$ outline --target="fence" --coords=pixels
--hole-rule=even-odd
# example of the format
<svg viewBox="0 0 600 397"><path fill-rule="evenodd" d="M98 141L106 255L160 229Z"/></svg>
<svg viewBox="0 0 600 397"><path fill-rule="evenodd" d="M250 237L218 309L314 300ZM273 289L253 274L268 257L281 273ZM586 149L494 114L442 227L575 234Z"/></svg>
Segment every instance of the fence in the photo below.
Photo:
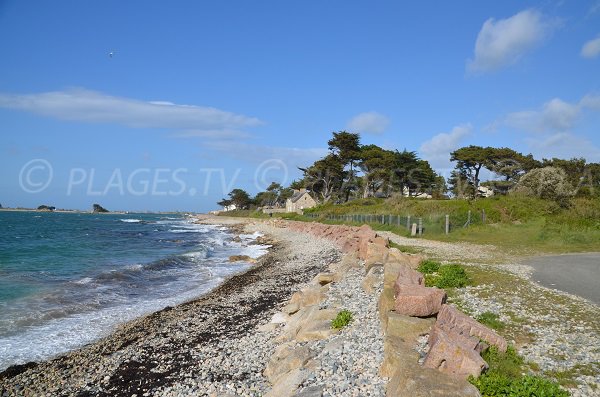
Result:
<svg viewBox="0 0 600 397"><path fill-rule="evenodd" d="M306 213L304 216L315 219L329 220L338 223L382 225L388 226L394 228L404 229L411 232L411 235L419 236L425 234L447 234L457 230L466 228L473 225L486 223L486 216L485 211L477 212L467 211L469 212L458 214L439 214L423 216L419 216L388 214L340 214Z"/></svg>

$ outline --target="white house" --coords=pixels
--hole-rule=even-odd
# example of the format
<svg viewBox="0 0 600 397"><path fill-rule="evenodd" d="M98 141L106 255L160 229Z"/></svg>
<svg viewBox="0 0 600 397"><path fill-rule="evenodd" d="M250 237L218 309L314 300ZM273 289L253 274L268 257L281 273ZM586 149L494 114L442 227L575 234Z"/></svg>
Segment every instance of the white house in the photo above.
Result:
<svg viewBox="0 0 600 397"><path fill-rule="evenodd" d="M405 186L403 189L402 195L405 197L410 197L422 199L430 199L433 197L430 194L422 192L417 193L412 196L410 196L410 192L408 188L408 187Z"/></svg>
<svg viewBox="0 0 600 397"><path fill-rule="evenodd" d="M485 198L490 197L494 195L494 192L492 188L491 187L483 186L479 185L477 194L479 197L483 197Z"/></svg>
<svg viewBox="0 0 600 397"><path fill-rule="evenodd" d="M222 211L224 212L236 210L237 208L235 204L229 204L231 205L224 206Z"/></svg>

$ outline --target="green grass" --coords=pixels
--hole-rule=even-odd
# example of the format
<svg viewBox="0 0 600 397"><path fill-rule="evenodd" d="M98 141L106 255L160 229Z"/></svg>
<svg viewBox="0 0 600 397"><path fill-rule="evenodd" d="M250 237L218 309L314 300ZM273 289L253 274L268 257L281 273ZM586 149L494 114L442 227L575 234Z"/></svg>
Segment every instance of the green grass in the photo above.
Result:
<svg viewBox="0 0 600 397"><path fill-rule="evenodd" d="M393 225L370 224L376 230L387 230L402 236L408 236L409 232L404 225L407 214L411 216L411 223L416 222L417 218L423 218L424 238L428 238L451 242L463 241L482 244L493 244L517 255L526 255L544 252L553 253L600 251L600 198L575 198L567 209L553 202L536 198L508 195L475 200L424 200L403 198L383 199L357 199L344 204L327 204L305 211L317 218L302 216L299 220L319 221L327 223L346 223L342 221L324 220L328 216L355 214L391 215L403 217L399 226L395 220ZM450 216L451 226L451 234L445 235L444 230L446 213ZM468 227L463 227L466 222L468 211L471 211L472 224ZM482 210L486 215L486 223L482 224Z"/></svg>
<svg viewBox="0 0 600 397"><path fill-rule="evenodd" d="M503 330L506 326L506 324L500 320L498 315L494 313L490 312L484 312L476 318L479 322L489 327L498 331Z"/></svg>
<svg viewBox="0 0 600 397"><path fill-rule="evenodd" d="M437 272L440 268L441 264L438 262L431 260L423 260L419 265L417 270L422 273L425 274L432 274Z"/></svg>
<svg viewBox="0 0 600 397"><path fill-rule="evenodd" d="M481 299L496 299L501 305L503 322L494 314L484 313L480 316L473 316L481 322L491 327L508 340L513 340L516 346L521 346L527 344L536 343L536 334L530 332L528 326L545 327L551 328L564 323L583 325L592 332L600 332L600 322L597 310L581 304L566 297L548 290L532 288L529 282L514 275L488 267L466 266L467 273L474 287L470 292ZM581 383L580 376L595 376L600 370L600 364L594 363L578 364L563 371L547 372L542 372L540 365L533 362L525 362L522 367L524 372L530 372L556 381L559 385L570 388L575 387ZM448 292L449 300L463 311L472 315L474 306L460 299L460 290L453 290L454 293ZM506 386L502 376L491 372L482 381L491 386L496 382ZM512 311L511 303L520 298L519 315ZM576 326L571 332L578 332Z"/></svg>
<svg viewBox="0 0 600 397"><path fill-rule="evenodd" d="M405 245L401 245L390 241L389 243L389 247L391 248L395 248L402 252L412 254L417 254L422 252L422 250L415 247Z"/></svg>
<svg viewBox="0 0 600 397"><path fill-rule="evenodd" d="M342 310L337 314L336 318L333 319L331 323L331 328L336 329L340 329L346 326L352 321L353 317L352 313L350 311L346 310Z"/></svg>
<svg viewBox="0 0 600 397"><path fill-rule="evenodd" d="M482 354L482 358L488 363L489 369L476 379L470 376L469 381L477 387L483 397L568 397L569 393L561 389L557 383L543 377L524 374L526 369L523 358L518 355L515 349L511 346L507 349L506 353L501 353L494 345Z"/></svg>
<svg viewBox="0 0 600 397"><path fill-rule="evenodd" d="M425 285L429 288L434 286L443 289L461 288L470 284L471 282L464 268L457 264L451 264L447 265L443 265L439 266L437 271L428 273L425 273ZM435 267L431 263L423 265L429 270L433 269Z"/></svg>
<svg viewBox="0 0 600 397"><path fill-rule="evenodd" d="M593 377L600 373L600 363L590 363L584 365L578 364L567 370L563 371L551 371L546 373L546 375L552 378L556 379L559 384L565 387L576 387L578 382L574 382L573 379L578 376L588 376Z"/></svg>

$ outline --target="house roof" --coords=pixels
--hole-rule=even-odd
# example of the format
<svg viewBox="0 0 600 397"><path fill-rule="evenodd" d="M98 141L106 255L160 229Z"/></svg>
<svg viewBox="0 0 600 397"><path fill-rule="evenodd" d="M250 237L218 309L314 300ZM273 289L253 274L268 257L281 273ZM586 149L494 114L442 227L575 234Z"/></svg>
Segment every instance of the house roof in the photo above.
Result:
<svg viewBox="0 0 600 397"><path fill-rule="evenodd" d="M298 201L304 194L308 194L308 192L304 191L300 191L302 192L295 192L290 198L290 200L294 203Z"/></svg>

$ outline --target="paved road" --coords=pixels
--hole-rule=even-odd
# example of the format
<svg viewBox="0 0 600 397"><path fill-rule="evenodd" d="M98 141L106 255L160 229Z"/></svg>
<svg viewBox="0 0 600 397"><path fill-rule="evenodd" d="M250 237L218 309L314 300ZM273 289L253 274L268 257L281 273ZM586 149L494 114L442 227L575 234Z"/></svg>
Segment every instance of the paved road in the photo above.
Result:
<svg viewBox="0 0 600 397"><path fill-rule="evenodd" d="M545 287L553 288L580 296L600 305L600 253L587 253L585 254L569 254L553 256L544 256L532 258L525 261L525 264L532 266L535 270L532 277L536 281Z"/></svg>

